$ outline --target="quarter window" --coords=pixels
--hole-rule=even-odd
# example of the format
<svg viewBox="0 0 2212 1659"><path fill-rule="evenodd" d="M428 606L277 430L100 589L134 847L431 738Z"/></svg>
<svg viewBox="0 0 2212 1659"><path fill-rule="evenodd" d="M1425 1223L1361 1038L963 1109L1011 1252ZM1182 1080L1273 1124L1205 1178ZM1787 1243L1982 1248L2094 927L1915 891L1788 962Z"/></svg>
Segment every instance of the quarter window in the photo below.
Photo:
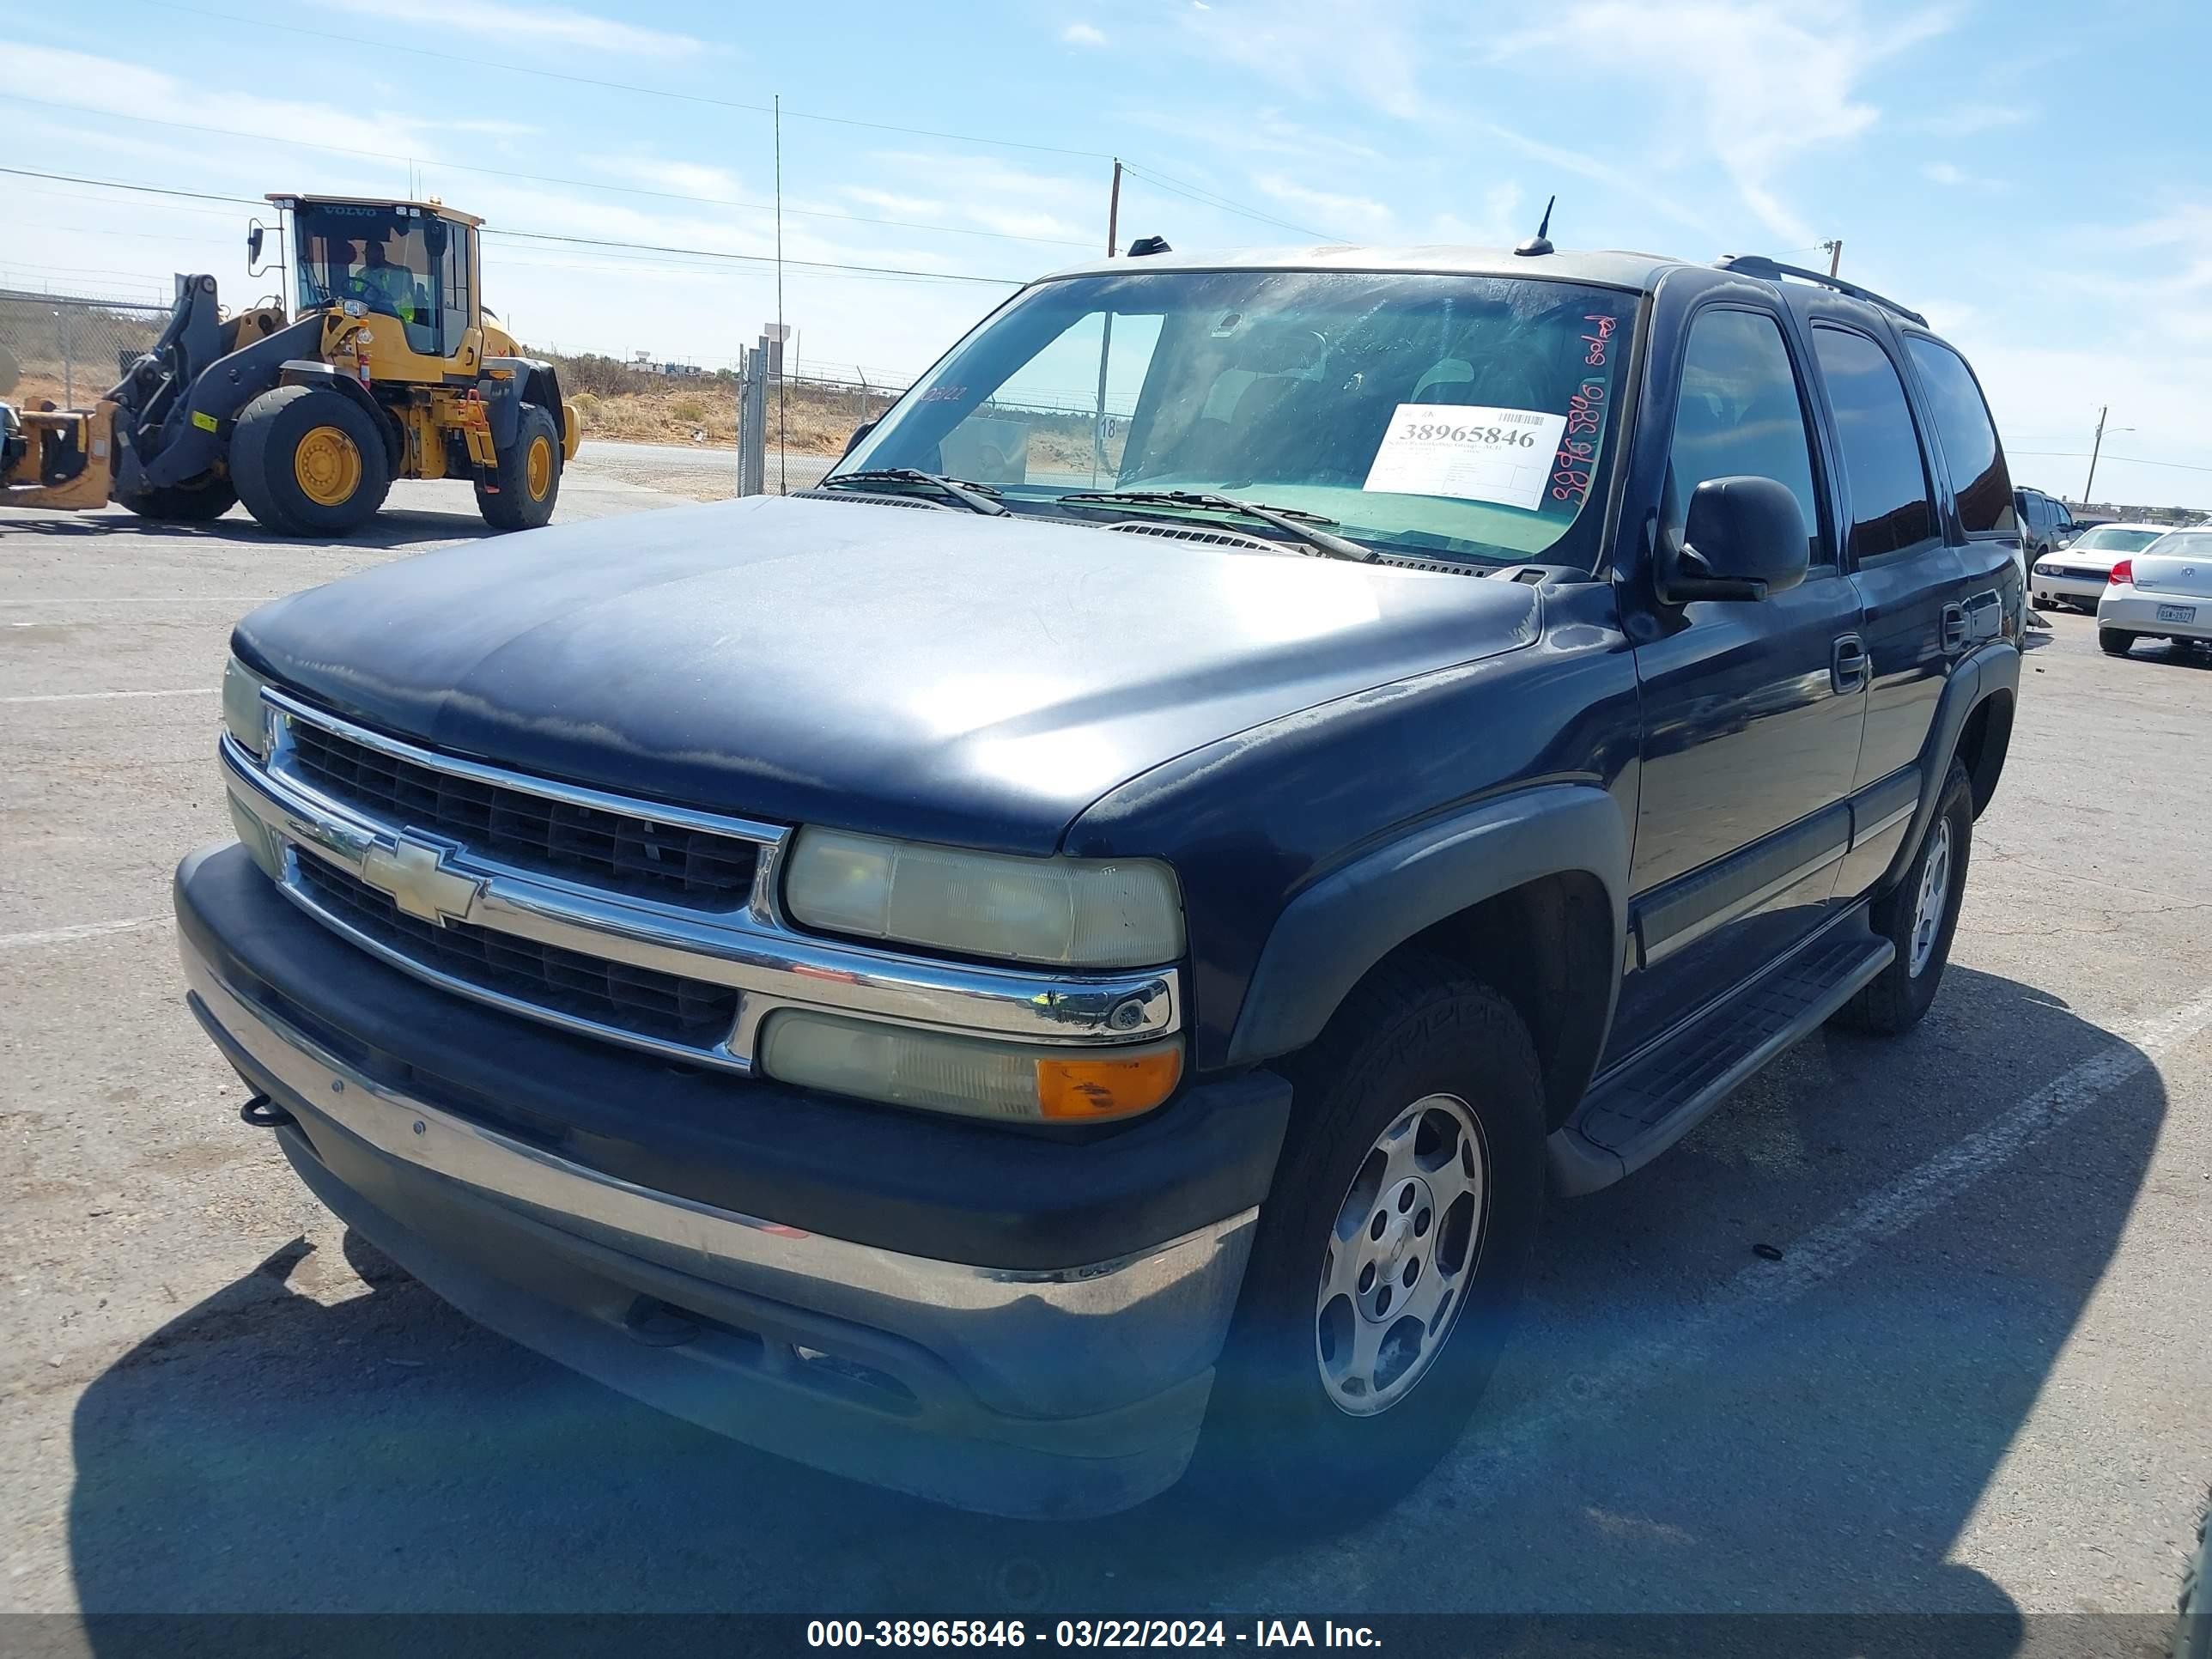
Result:
<svg viewBox="0 0 2212 1659"><path fill-rule="evenodd" d="M1796 377L1779 325L1771 315L1754 312L1714 307L1697 315L1685 349L1681 387L1670 455L1662 533L1678 545L1684 532L1690 498L1699 484L1717 478L1747 475L1770 478L1788 486L1799 501L1814 563L1826 562L1803 406Z"/></svg>
<svg viewBox="0 0 2212 1659"><path fill-rule="evenodd" d="M1927 394L1965 533L2016 535L2020 529L2004 460L1986 404L1968 366L1954 350L1934 340L1911 335L1907 345Z"/></svg>
<svg viewBox="0 0 2212 1659"><path fill-rule="evenodd" d="M1917 430L1897 370L1886 352L1867 335L1829 325L1814 326L1814 344L1833 409L1853 515L1848 542L1855 562L1920 546L1937 537L1936 518Z"/></svg>

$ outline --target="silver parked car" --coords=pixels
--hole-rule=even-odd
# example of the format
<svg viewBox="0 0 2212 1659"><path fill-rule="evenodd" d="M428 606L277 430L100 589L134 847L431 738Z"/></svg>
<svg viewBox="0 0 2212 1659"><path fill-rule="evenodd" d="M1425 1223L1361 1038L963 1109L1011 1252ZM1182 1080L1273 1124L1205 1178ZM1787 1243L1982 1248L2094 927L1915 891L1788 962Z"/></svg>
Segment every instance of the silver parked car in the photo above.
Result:
<svg viewBox="0 0 2212 1659"><path fill-rule="evenodd" d="M2097 605L2100 644L2109 654L2124 655L2138 638L2163 637L2179 642L2212 642L2212 530L2188 530L2166 532L2139 553L2123 557L2111 568L2109 583Z"/></svg>

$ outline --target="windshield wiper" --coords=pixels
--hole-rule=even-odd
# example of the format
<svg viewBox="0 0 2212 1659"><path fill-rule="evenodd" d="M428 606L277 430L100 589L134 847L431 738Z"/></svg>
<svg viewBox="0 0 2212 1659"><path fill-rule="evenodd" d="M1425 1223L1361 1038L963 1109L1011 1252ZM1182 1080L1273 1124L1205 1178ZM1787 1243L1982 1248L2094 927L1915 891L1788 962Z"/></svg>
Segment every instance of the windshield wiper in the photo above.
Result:
<svg viewBox="0 0 2212 1659"><path fill-rule="evenodd" d="M1370 562L1376 556L1370 549L1318 527L1339 521L1300 509L1276 507L1218 493L1176 490L1127 489L1070 493L1056 498L1059 505L1163 505L1232 513L1264 522L1328 556L1358 562Z"/></svg>
<svg viewBox="0 0 2212 1659"><path fill-rule="evenodd" d="M908 467L860 469L825 477L815 487L827 489L844 486L893 483L916 484L927 487L977 513L988 515L1006 515L1009 511L999 498L1000 493L991 486Z"/></svg>

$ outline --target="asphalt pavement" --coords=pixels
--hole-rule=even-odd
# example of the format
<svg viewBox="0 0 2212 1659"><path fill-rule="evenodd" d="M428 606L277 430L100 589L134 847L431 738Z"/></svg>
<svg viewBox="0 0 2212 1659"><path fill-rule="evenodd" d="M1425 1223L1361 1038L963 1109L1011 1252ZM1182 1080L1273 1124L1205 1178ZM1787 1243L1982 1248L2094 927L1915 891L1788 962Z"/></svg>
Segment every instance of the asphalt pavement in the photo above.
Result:
<svg viewBox="0 0 2212 1659"><path fill-rule="evenodd" d="M356 1240L304 1195L268 1137L237 1122L243 1091L181 1008L167 882L181 853L228 834L211 755L228 627L260 599L482 532L465 489L403 484L368 541L329 546L266 537L237 514L210 527L159 528L113 511L76 518L0 515L0 1249L9 1304L0 1359L0 1610L60 1613L204 1610L769 1610L900 1616L1085 1608L1129 1612L1978 1613L1975 1651L2154 1650L2212 1467L2212 963L2203 878L2212 834L2212 657L2146 646L2122 661L2099 653L2088 618L2062 613L2027 659L2009 767L1975 841L1950 975L1929 1019L1901 1041L1816 1036L1746 1085L1681 1147L1620 1187L1552 1208L1526 1328L1458 1452L1395 1510L1318 1542L1172 1501L1078 1528L981 1521L817 1474L657 1416L470 1325ZM564 520L670 504L586 451L563 488ZM1858 1651L1820 1626L1794 1651ZM2044 1615L2139 1614L2096 1626Z"/></svg>

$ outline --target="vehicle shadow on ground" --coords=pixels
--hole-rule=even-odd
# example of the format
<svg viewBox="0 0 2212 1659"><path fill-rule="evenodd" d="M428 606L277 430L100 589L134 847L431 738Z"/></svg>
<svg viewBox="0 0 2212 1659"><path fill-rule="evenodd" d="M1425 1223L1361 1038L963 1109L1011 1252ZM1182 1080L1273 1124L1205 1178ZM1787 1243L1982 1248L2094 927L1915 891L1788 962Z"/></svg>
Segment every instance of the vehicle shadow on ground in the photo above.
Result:
<svg viewBox="0 0 2212 1659"><path fill-rule="evenodd" d="M338 1255L298 1241L151 1335L91 1383L76 1410L70 1547L85 1613L310 1610L775 1611L878 1616L1276 1610L1308 1615L1450 1609L1501 1613L1942 1612L1984 1615L1945 1634L1943 1652L2013 1653L2024 1626L2002 1589L1946 1554L1985 1491L2113 1251L2166 1110L2164 1085L2150 1065L2038 1137L1892 1249L1823 1278L1821 1224L1882 1208L1927 1161L2019 1116L2021 1102L2088 1059L2126 1053L2121 1042L2033 988L1954 966L1929 1020L1896 1042L1817 1036L1750 1083L1684 1145L1632 1182L1552 1210L1529 1321L1455 1458L1399 1507L1330 1541L1287 1542L1278 1523L1348 1513L1354 1495L1316 1490L1313 1517L1286 1517L1170 1498L1114 1519L1067 1526L981 1519L811 1473L640 1408L471 1326L356 1239ZM1797 1654L1864 1651L1865 1632L1814 1624L1790 1633ZM1606 1653L1644 1650L1618 1631Z"/></svg>
<svg viewBox="0 0 2212 1659"><path fill-rule="evenodd" d="M241 543L263 542L285 546L330 547L338 550L393 550L416 544L476 539L499 534L475 512L386 507L362 528L337 539L312 535L289 536L268 530L242 511L235 510L215 520L198 523L154 520L121 511L40 516L20 514L0 517L0 532L19 530L45 537L88 538L125 536L164 541Z"/></svg>

